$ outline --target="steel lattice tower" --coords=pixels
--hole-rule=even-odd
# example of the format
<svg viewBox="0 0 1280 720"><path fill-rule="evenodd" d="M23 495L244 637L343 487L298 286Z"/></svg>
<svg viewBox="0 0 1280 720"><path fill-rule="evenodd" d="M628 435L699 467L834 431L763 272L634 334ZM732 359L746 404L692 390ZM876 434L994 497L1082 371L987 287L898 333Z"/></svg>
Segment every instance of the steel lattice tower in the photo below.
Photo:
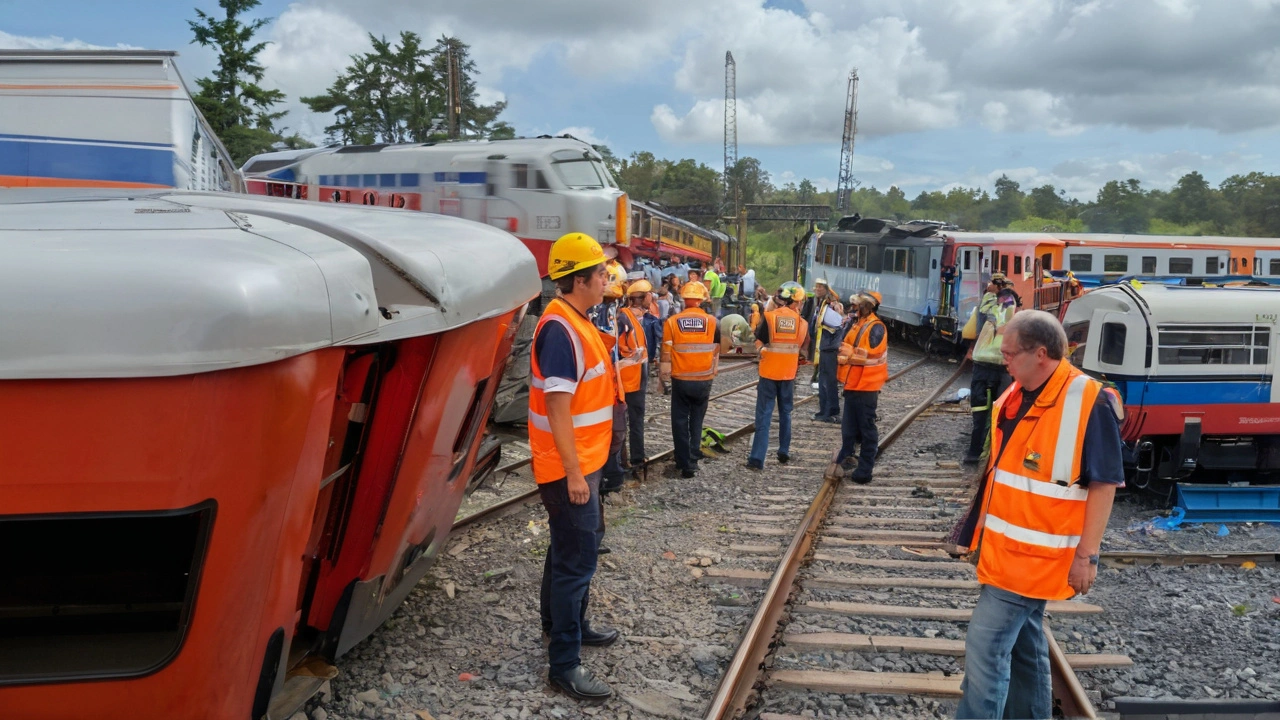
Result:
<svg viewBox="0 0 1280 720"><path fill-rule="evenodd" d="M736 64L731 53L726 51L725 66L725 103L724 126L724 172L723 176L724 190L724 205L731 210L734 206L733 190L730 186L729 172L736 166L738 156L736 118Z"/></svg>
<svg viewBox="0 0 1280 720"><path fill-rule="evenodd" d="M857 127L857 94L859 78L856 67L849 73L847 99L845 111L838 183L837 211L845 211L848 207L850 197L854 184L851 168L854 149L854 144Z"/></svg>

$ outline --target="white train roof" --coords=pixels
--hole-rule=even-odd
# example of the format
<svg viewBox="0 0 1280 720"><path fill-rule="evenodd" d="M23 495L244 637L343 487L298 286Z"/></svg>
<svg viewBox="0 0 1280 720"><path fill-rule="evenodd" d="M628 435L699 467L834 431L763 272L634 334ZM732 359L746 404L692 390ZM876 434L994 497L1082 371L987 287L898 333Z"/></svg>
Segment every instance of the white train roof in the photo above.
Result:
<svg viewBox="0 0 1280 720"><path fill-rule="evenodd" d="M0 379L33 378L170 376L266 363L328 346L364 344L441 332L515 309L541 292L535 259L514 236L483 224L426 213L290 201L252 196L177 191L17 190L0 192L0 354Z"/></svg>
<svg viewBox="0 0 1280 720"><path fill-rule="evenodd" d="M1169 285L1151 282L1134 285L1117 285L1105 286L1091 290L1070 303L1064 324L1086 319L1096 310L1114 310L1128 312L1139 304L1143 314L1158 323L1209 324L1259 322L1259 315L1274 315L1280 312L1280 286L1242 286L1226 287ZM1141 303L1133 302L1133 292L1141 299Z"/></svg>
<svg viewBox="0 0 1280 720"><path fill-rule="evenodd" d="M1015 233L1009 232L991 233L969 232L945 232L941 235L952 238L958 244L1004 245L1020 245L1033 244L1056 245L1060 246L1064 244L1060 237L1050 233Z"/></svg>
<svg viewBox="0 0 1280 720"><path fill-rule="evenodd" d="M260 154L250 158L242 167L246 175L254 176L268 174L272 171L309 158L315 158L325 166L360 167L370 158L377 157L379 167L411 169L426 159L451 162L466 161L482 162L492 159L529 160L547 157L554 153L565 153L567 160L577 155L600 161L600 156L588 143L571 137L543 137L506 140L485 140L333 147L302 150L289 150Z"/></svg>
<svg viewBox="0 0 1280 720"><path fill-rule="evenodd" d="M1280 239L1249 237L1144 235L1139 234L1071 233L1060 233L1055 236L1071 244L1082 248L1093 247L1197 247L1195 246L1222 248L1247 247L1280 249Z"/></svg>

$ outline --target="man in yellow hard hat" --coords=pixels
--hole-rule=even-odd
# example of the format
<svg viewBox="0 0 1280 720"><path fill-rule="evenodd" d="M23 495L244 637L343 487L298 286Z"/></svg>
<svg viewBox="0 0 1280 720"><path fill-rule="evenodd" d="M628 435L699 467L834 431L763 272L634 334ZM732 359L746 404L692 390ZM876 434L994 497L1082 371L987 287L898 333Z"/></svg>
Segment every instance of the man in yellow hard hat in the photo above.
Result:
<svg viewBox="0 0 1280 720"><path fill-rule="evenodd" d="M627 305L619 314L619 369L626 400L627 449L631 468L637 470L642 467L645 459L644 438L644 422L649 364L648 357L648 342L643 331L643 318L652 317L649 313L652 289L651 283L644 279L633 281L627 288Z"/></svg>
<svg viewBox="0 0 1280 720"><path fill-rule="evenodd" d="M701 442L704 418L709 401L711 386L717 372L720 335L716 319L700 307L708 300L708 291L702 283L691 281L682 287L681 293L685 306L683 311L669 318L665 324L660 369L660 377L664 383L670 380L673 441L676 467L684 478L694 478L701 455Z"/></svg>
<svg viewBox="0 0 1280 720"><path fill-rule="evenodd" d="M616 630L590 627L585 616L591 580L595 572L602 524L599 490L602 471L610 450L615 405L623 400L615 373L610 371L609 348L585 313L602 300L608 277L603 250L593 238L581 233L571 233L560 238L551 249L548 266L550 279L558 286L559 296L547 305L536 328L532 342L528 429L533 472L548 517L550 544L544 565L540 600L543 629L551 636L548 652L551 684L578 699L599 700L612 695L611 689L580 664L580 645L609 645L619 637Z"/></svg>

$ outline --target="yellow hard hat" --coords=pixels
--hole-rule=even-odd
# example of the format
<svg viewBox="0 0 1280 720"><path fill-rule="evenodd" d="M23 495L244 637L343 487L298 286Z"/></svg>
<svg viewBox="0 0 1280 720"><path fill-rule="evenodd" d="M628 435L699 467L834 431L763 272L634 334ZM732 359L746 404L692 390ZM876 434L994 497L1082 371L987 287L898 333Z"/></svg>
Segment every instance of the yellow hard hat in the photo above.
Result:
<svg viewBox="0 0 1280 720"><path fill-rule="evenodd" d="M653 290L652 286L646 279L640 279L633 282L627 289L627 294L651 293Z"/></svg>
<svg viewBox="0 0 1280 720"><path fill-rule="evenodd" d="M806 296L805 291L801 285L793 281L790 281L783 284L780 288L778 294L780 298L794 302L803 302Z"/></svg>
<svg viewBox="0 0 1280 720"><path fill-rule="evenodd" d="M604 297L608 299L618 299L623 297L624 291L623 284L615 279L611 279L606 285L604 291Z"/></svg>
<svg viewBox="0 0 1280 720"><path fill-rule="evenodd" d="M681 287L680 292L682 298L687 299L694 299L704 301L709 300L709 293L706 287L700 282L688 282Z"/></svg>
<svg viewBox="0 0 1280 720"><path fill-rule="evenodd" d="M620 283L625 283L626 279L626 271L620 262L615 259L609 259L606 263L611 279Z"/></svg>
<svg viewBox="0 0 1280 720"><path fill-rule="evenodd" d="M553 245L549 254L548 265L550 279L555 280L580 270L604 263L606 259L603 250L597 241L584 233L568 233L557 240Z"/></svg>

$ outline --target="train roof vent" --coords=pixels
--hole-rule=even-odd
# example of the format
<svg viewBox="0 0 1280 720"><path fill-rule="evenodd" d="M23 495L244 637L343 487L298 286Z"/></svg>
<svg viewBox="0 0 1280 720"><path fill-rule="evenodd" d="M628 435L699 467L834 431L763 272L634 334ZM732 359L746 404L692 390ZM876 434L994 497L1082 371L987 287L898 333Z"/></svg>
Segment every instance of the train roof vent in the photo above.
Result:
<svg viewBox="0 0 1280 720"><path fill-rule="evenodd" d="M849 224L848 231L856 233L877 234L883 232L886 227L891 225L891 221L874 218L860 218L856 222ZM840 228L845 230L843 220Z"/></svg>
<svg viewBox="0 0 1280 720"><path fill-rule="evenodd" d="M387 147L389 144L374 144L372 145L360 145L346 146L339 148L336 152L337 154L354 153L365 153L378 152Z"/></svg>
<svg viewBox="0 0 1280 720"><path fill-rule="evenodd" d="M935 235L938 229L937 225L930 223L911 222L906 224L896 225L889 228L889 234L901 237L929 237Z"/></svg>

